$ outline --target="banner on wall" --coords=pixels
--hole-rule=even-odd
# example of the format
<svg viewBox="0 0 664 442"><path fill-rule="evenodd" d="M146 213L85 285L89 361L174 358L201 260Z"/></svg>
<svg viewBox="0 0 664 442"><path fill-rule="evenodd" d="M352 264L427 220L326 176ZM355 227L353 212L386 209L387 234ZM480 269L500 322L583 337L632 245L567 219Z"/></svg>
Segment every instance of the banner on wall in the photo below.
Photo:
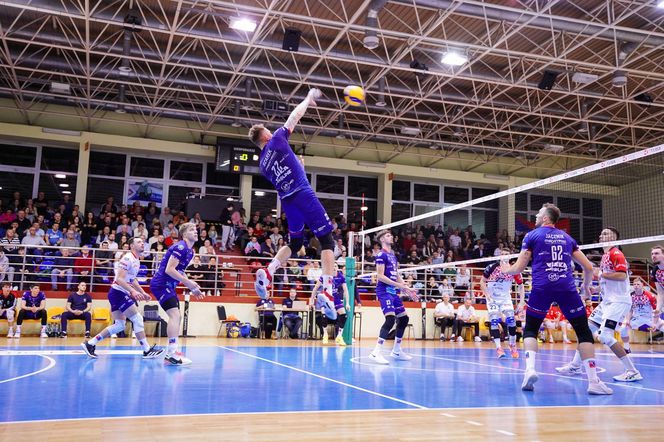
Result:
<svg viewBox="0 0 664 442"><path fill-rule="evenodd" d="M147 205L147 203L152 202L156 203L157 207L162 207L163 193L163 184L150 182L146 180L142 181L138 181L130 182L128 188L128 196L127 200L129 205L133 204L134 201L138 201L143 205Z"/></svg>
<svg viewBox="0 0 664 442"><path fill-rule="evenodd" d="M518 232L522 232L524 233L534 229L535 227L535 222L530 221L522 216L515 215L515 230ZM560 218L556 224L557 228L564 231L569 234L571 233L571 224L569 218Z"/></svg>

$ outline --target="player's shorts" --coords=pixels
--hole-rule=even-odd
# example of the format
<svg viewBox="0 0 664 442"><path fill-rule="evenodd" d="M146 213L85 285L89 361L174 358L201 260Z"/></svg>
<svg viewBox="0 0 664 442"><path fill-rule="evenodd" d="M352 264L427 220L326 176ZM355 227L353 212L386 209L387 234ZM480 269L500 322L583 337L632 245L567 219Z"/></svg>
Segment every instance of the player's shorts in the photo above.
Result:
<svg viewBox="0 0 664 442"><path fill-rule="evenodd" d="M592 313L588 319L602 326L606 320L610 320L615 321L616 324L622 323L631 309L631 303L619 302L606 302L602 301Z"/></svg>
<svg viewBox="0 0 664 442"><path fill-rule="evenodd" d="M10 310L12 313L12 314L16 312L14 310L12 307L11 309L7 309L2 312L2 314L0 314L0 319L7 319L7 314ZM12 315L15 316L15 315L16 314Z"/></svg>
<svg viewBox="0 0 664 442"><path fill-rule="evenodd" d="M325 316L331 320L336 320L337 316L337 310L335 306L335 303L326 296L323 293L319 292L316 299L316 311L322 311Z"/></svg>
<svg viewBox="0 0 664 442"><path fill-rule="evenodd" d="M179 303L175 289L175 288L167 285L157 284L152 284L151 282L150 287L152 294L158 301L164 311L168 310L175 307L179 308Z"/></svg>
<svg viewBox="0 0 664 442"><path fill-rule="evenodd" d="M632 316L630 323L630 327L634 330L647 331L654 327L654 322L652 316L648 317L644 316Z"/></svg>
<svg viewBox="0 0 664 442"><path fill-rule="evenodd" d="M506 312L511 311L514 315L514 308L513 304L511 300L503 299L495 299L491 302L487 304L487 308L489 317L495 316L499 316L506 313Z"/></svg>
<svg viewBox="0 0 664 442"><path fill-rule="evenodd" d="M331 232L333 228L328 215L318 199L312 188L305 188L281 200L281 204L282 210L286 213L290 235L301 236L304 230L305 223L311 230L315 236L319 237Z"/></svg>
<svg viewBox="0 0 664 442"><path fill-rule="evenodd" d="M338 296L336 293L334 296L334 306L336 310L344 309L345 310L344 300L342 296Z"/></svg>
<svg viewBox="0 0 664 442"><path fill-rule="evenodd" d="M130 307L135 305L135 300L128 294L115 288L111 288L108 294L108 299L110 303L111 307L111 311L119 311L124 312Z"/></svg>
<svg viewBox="0 0 664 442"><path fill-rule="evenodd" d="M533 288L527 303L527 314L540 319L544 319L552 303L557 302L564 316L569 320L577 317L586 315L585 306L579 294L575 288L567 289L547 289Z"/></svg>
<svg viewBox="0 0 664 442"><path fill-rule="evenodd" d="M400 297L397 294L385 293L383 294L377 294L377 298L380 303L381 309L384 315L393 314L398 317L405 315L405 308L403 303Z"/></svg>

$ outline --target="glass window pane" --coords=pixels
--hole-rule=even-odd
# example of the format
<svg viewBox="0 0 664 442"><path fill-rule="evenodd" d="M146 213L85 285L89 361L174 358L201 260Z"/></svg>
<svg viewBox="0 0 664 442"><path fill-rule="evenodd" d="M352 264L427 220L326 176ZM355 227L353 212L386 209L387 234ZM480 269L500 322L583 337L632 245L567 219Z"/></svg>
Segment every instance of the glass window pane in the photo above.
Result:
<svg viewBox="0 0 664 442"><path fill-rule="evenodd" d="M30 146L16 146L1 144L0 147L0 152L3 152L0 156L0 164L25 167L35 167L36 157L36 147Z"/></svg>
<svg viewBox="0 0 664 442"><path fill-rule="evenodd" d="M126 155L113 153L101 152L92 151L90 156L89 174L123 177L125 176Z"/></svg>
<svg viewBox="0 0 664 442"><path fill-rule="evenodd" d="M570 218L570 231L569 233L577 242L581 241L581 220L577 218Z"/></svg>
<svg viewBox="0 0 664 442"><path fill-rule="evenodd" d="M316 191L323 193L330 193L340 195L345 195L345 181L344 177L318 174L316 176Z"/></svg>
<svg viewBox="0 0 664 442"><path fill-rule="evenodd" d="M130 164L130 175L132 176L152 178L163 178L164 174L164 166L165 168L164 160L158 159L148 158L132 157Z"/></svg>
<svg viewBox="0 0 664 442"><path fill-rule="evenodd" d="M365 201L366 211L362 212L361 209L362 205L362 201L357 199L347 199L347 211L346 218L349 223L356 223L359 227L361 224L363 212L367 228L375 227L377 216L377 201Z"/></svg>
<svg viewBox="0 0 664 442"><path fill-rule="evenodd" d="M251 199L251 210L252 214L260 211L261 218L266 216L270 214L274 217L276 217L277 211L277 192L262 192L265 194L262 196L257 196L253 191Z"/></svg>
<svg viewBox="0 0 664 442"><path fill-rule="evenodd" d="M420 201L435 202L440 202L440 197L439 193L441 188L437 185L431 185L419 184L415 183L414 186L414 200Z"/></svg>
<svg viewBox="0 0 664 442"><path fill-rule="evenodd" d="M200 188L189 186L178 186L171 185L169 188L168 203L168 207L172 210L184 211L187 197L191 193L195 193L200 192Z"/></svg>
<svg viewBox="0 0 664 442"><path fill-rule="evenodd" d="M535 211L539 211L545 203L553 203L554 201L553 196L534 195L530 194L530 210Z"/></svg>
<svg viewBox="0 0 664 442"><path fill-rule="evenodd" d="M47 147L42 147L41 169L45 171L52 171L77 173L78 167L79 154L78 150L61 148Z"/></svg>
<svg viewBox="0 0 664 442"><path fill-rule="evenodd" d="M348 190L347 195L360 197L364 195L365 198L377 198L378 190L378 178L362 177L358 177L350 176L348 179Z"/></svg>
<svg viewBox="0 0 664 442"><path fill-rule="evenodd" d="M585 218L583 220L583 229L582 240L583 244L591 244L599 241L599 235L603 227L601 219Z"/></svg>
<svg viewBox="0 0 664 442"><path fill-rule="evenodd" d="M235 187L239 188L240 178L240 174L235 174L220 172L216 171L214 163L207 163L207 171L206 182L207 184L223 186Z"/></svg>
<svg viewBox="0 0 664 442"><path fill-rule="evenodd" d="M407 181L393 181L392 188L392 200L406 201L411 202L411 183Z"/></svg>
<svg viewBox="0 0 664 442"><path fill-rule="evenodd" d="M88 180L88 186L86 198L86 211L93 211L97 216L99 213L102 205L106 203L108 197L112 196L116 205L121 204L125 200L124 189L124 180L120 179L99 178L89 177Z"/></svg>
<svg viewBox="0 0 664 442"><path fill-rule="evenodd" d="M274 187L271 182L261 175L253 175L252 178L252 188L254 189L258 189L275 190Z"/></svg>
<svg viewBox="0 0 664 442"><path fill-rule="evenodd" d="M600 199L583 198L583 216L602 217L603 215L602 204L602 200ZM585 237L585 231L584 233L584 239Z"/></svg>
<svg viewBox="0 0 664 442"><path fill-rule="evenodd" d="M468 201L469 199L469 188L464 188L452 187L444 186L444 202L447 204L456 204Z"/></svg>
<svg viewBox="0 0 664 442"><path fill-rule="evenodd" d="M558 197L557 204L558 208L560 209L562 213L573 214L580 214L580 200L577 198Z"/></svg>
<svg viewBox="0 0 664 442"><path fill-rule="evenodd" d="M479 236L483 233L494 245L497 232L498 232L498 211L482 210L472 210L472 221L473 231Z"/></svg>
<svg viewBox="0 0 664 442"><path fill-rule="evenodd" d="M312 174L310 173L306 173L307 179L307 180L311 185L312 179Z"/></svg>
<svg viewBox="0 0 664 442"><path fill-rule="evenodd" d="M0 198L2 201L3 207L7 207L14 192L18 191L25 204L26 200L32 198L34 174L18 173L11 172L13 173L0 173Z"/></svg>
<svg viewBox="0 0 664 442"><path fill-rule="evenodd" d="M198 182L202 182L202 172L203 168L203 164L172 160L170 166L170 179L175 180L189 181Z"/></svg>
<svg viewBox="0 0 664 442"><path fill-rule="evenodd" d="M38 192L44 192L46 197L49 202L49 206L56 209L67 191L72 201L74 200L76 191L76 175L69 175L64 179L56 178L54 174L49 174L41 173L39 176Z"/></svg>
<svg viewBox="0 0 664 442"><path fill-rule="evenodd" d="M527 193L521 192L520 192L516 194L515 201L515 206L516 210L523 211L527 211L528 209L528 197Z"/></svg>
<svg viewBox="0 0 664 442"><path fill-rule="evenodd" d="M486 196L491 195L499 191L498 189L494 189L472 188L472 200L482 197ZM499 199L498 198L479 204L475 207L489 208L498 209L499 205Z"/></svg>
<svg viewBox="0 0 664 442"><path fill-rule="evenodd" d="M469 214L467 210L462 209L443 214L444 219L444 223L445 231L449 227L462 229L466 228L469 224L468 217Z"/></svg>
<svg viewBox="0 0 664 442"><path fill-rule="evenodd" d="M393 203L391 207L391 218L392 222L400 221L411 217L411 204L399 203Z"/></svg>
<svg viewBox="0 0 664 442"><path fill-rule="evenodd" d="M331 220L335 218L344 212L344 201L340 199L324 198L320 198L321 203L325 209L328 215Z"/></svg>
<svg viewBox="0 0 664 442"><path fill-rule="evenodd" d="M239 196L239 188L233 188L235 189L221 187L207 186L205 190L207 196L227 196L225 197L232 196Z"/></svg>

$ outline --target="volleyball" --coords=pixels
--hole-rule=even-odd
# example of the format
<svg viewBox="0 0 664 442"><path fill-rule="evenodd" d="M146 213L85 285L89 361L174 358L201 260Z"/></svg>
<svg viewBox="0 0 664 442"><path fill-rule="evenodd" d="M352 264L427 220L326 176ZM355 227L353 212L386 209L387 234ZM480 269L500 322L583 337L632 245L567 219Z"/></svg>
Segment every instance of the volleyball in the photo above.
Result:
<svg viewBox="0 0 664 442"><path fill-rule="evenodd" d="M241 332L239 327L235 326L233 326L228 333L230 338L237 338L239 337Z"/></svg>
<svg viewBox="0 0 664 442"><path fill-rule="evenodd" d="M365 92L362 87L353 85L348 85L344 90L344 98L345 102L351 106L356 107L360 106L364 103L365 97Z"/></svg>

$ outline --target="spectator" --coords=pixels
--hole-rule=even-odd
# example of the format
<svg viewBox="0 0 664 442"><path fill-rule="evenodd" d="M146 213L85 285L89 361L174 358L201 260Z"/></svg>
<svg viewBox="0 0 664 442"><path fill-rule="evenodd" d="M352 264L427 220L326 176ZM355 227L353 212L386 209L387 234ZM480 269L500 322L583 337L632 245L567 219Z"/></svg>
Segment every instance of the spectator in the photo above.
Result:
<svg viewBox="0 0 664 442"><path fill-rule="evenodd" d="M262 252L262 256L269 258L273 258L276 255L277 251L275 244L272 241L270 237L266 237L264 244L261 246Z"/></svg>
<svg viewBox="0 0 664 442"><path fill-rule="evenodd" d="M92 305L92 298L87 292L87 285L84 281L78 284L78 290L75 292L70 294L66 302L65 311L61 316L61 330L60 337L65 338L67 337L67 320L85 320L85 338L90 338L90 332L92 317L91 313Z"/></svg>
<svg viewBox="0 0 664 442"><path fill-rule="evenodd" d="M120 224L117 226L116 230L116 234L120 235L121 234L127 235L127 236L131 237L133 234L133 229L132 229L130 224L129 223L129 219L126 215L121 218Z"/></svg>
<svg viewBox="0 0 664 442"><path fill-rule="evenodd" d="M216 291L217 287L223 286L223 283L219 283L219 286L215 287L215 281L217 277L217 260L216 256L210 256L208 263L202 266L203 268L204 278L199 284L202 289L209 291ZM223 272L220 272L219 278L223 276ZM215 295L220 295L217 291Z"/></svg>
<svg viewBox="0 0 664 442"><path fill-rule="evenodd" d="M457 294L465 292L469 290L471 281L471 275L470 271L467 267L466 264L462 264L457 270L454 287Z"/></svg>
<svg viewBox="0 0 664 442"><path fill-rule="evenodd" d="M165 238L169 238L171 236L173 231L177 231L177 228L176 230L172 221L171 221L163 228L163 232L162 233Z"/></svg>
<svg viewBox="0 0 664 442"><path fill-rule="evenodd" d="M156 251L158 247L158 245L161 245L163 249L164 248L165 248L164 240L165 241L164 235L158 235L156 241L152 243L151 242L150 249L152 251Z"/></svg>
<svg viewBox="0 0 664 442"><path fill-rule="evenodd" d="M15 267L11 266L10 262L3 249L0 247L0 282L6 281L13 284L14 279Z"/></svg>
<svg viewBox="0 0 664 442"><path fill-rule="evenodd" d="M449 236L448 240L450 247L455 254L460 254L461 250L462 239L459 235L459 230L455 229L451 235Z"/></svg>
<svg viewBox="0 0 664 442"><path fill-rule="evenodd" d="M192 265L189 266L186 270L187 277L191 280L195 282L200 286L205 277L205 269L201 263L201 259L199 255L195 255L193 259Z"/></svg>
<svg viewBox="0 0 664 442"><path fill-rule="evenodd" d="M26 230L29 229L32 223L26 216L26 211L21 209L17 211L17 216L15 222L19 224L15 230L19 237L23 235Z"/></svg>
<svg viewBox="0 0 664 442"><path fill-rule="evenodd" d="M100 244L100 249L96 251L95 256L94 274L101 277L100 279L102 279L110 274L112 265L112 251L110 251L108 246L108 242L105 241Z"/></svg>
<svg viewBox="0 0 664 442"><path fill-rule="evenodd" d="M434 276L430 276L427 282L425 289L425 300L428 300L437 298L439 294L438 287L439 285Z"/></svg>
<svg viewBox="0 0 664 442"><path fill-rule="evenodd" d="M7 254L11 262L11 256L18 254L18 249L21 243L18 237L13 229L10 229L5 232L5 237L0 240L0 246Z"/></svg>
<svg viewBox="0 0 664 442"><path fill-rule="evenodd" d="M60 223L54 222L51 227L51 228L47 230L45 235L44 240L49 246L60 246L64 238L63 232L59 230Z"/></svg>
<svg viewBox="0 0 664 442"><path fill-rule="evenodd" d="M322 276L322 270L320 267L319 261L315 260L311 261L309 267L306 272L306 278L312 290L313 287L318 281ZM297 264L294 265L297 266Z"/></svg>
<svg viewBox="0 0 664 442"><path fill-rule="evenodd" d="M75 273L78 275L79 282L83 282L92 283L91 277L92 275L93 261L93 257L91 256L89 247L85 244L81 249L81 255L75 259L74 264Z"/></svg>
<svg viewBox="0 0 664 442"><path fill-rule="evenodd" d="M336 242L333 253L334 253L334 257L335 259L339 258L342 254L343 252L347 250L345 246L343 245L343 241L340 237Z"/></svg>
<svg viewBox="0 0 664 442"><path fill-rule="evenodd" d="M80 242L75 236L75 232L71 230L67 230L67 231L62 241L61 245L62 247L79 248L80 246Z"/></svg>
<svg viewBox="0 0 664 442"><path fill-rule="evenodd" d="M208 230L208 236L213 246L216 245L218 238L218 233L215 226L213 224Z"/></svg>
<svg viewBox="0 0 664 442"><path fill-rule="evenodd" d="M16 221L17 217L15 213L10 209L8 207L2 215L0 215L0 227L4 228L5 229L10 229L12 224Z"/></svg>
<svg viewBox="0 0 664 442"><path fill-rule="evenodd" d="M174 228L171 232L170 236L166 237L167 238L163 241L167 249L168 248L179 241L179 235L178 230Z"/></svg>
<svg viewBox="0 0 664 442"><path fill-rule="evenodd" d="M257 257L261 256L261 247L255 235L250 236L250 240L247 244L244 249L244 254L247 256Z"/></svg>
<svg viewBox="0 0 664 442"><path fill-rule="evenodd" d="M40 338L47 338L46 329L47 322L46 297L44 293L40 291L40 287L39 284L32 284L29 291L27 291L23 294L17 320L16 332L13 338L20 338L21 332L21 327L24 319L37 319L41 320L41 329Z"/></svg>
<svg viewBox="0 0 664 442"><path fill-rule="evenodd" d="M163 237L161 237L159 228L153 228L152 231L152 235L146 242L147 245L150 250L153 250L153 244L155 243L159 240L160 236L162 241L163 241Z"/></svg>
<svg viewBox="0 0 664 442"><path fill-rule="evenodd" d="M133 234L131 235L127 235L130 237L134 237L138 238L139 237L145 240L147 240L148 236L148 232L145 227L145 224L142 222L137 225L136 229L132 229Z"/></svg>
<svg viewBox="0 0 664 442"><path fill-rule="evenodd" d="M474 250L472 255L473 259L477 259L485 257L489 255L485 249L485 246L483 242L480 242Z"/></svg>
<svg viewBox="0 0 664 442"><path fill-rule="evenodd" d="M28 254L41 254L41 249L39 248L47 245L43 237L36 234L36 228L33 226L28 229L28 232L24 238L22 239L21 244L27 246Z"/></svg>
<svg viewBox="0 0 664 442"><path fill-rule="evenodd" d="M136 230L138 228L139 224L143 224L145 227L145 222L142 214L139 213L135 215L135 220L130 223L132 230Z"/></svg>
<svg viewBox="0 0 664 442"><path fill-rule="evenodd" d="M444 341L445 339L445 332L448 327L452 327L452 334L450 338L453 342L455 338L454 321L454 305L450 301L450 296L445 293L441 302L437 303L434 312L434 320L436 325L440 326L441 332L439 340Z"/></svg>
<svg viewBox="0 0 664 442"><path fill-rule="evenodd" d="M456 332L454 333L457 337L457 342L463 342L462 332L464 327L472 326L474 330L474 342L481 342L481 339L479 335L479 321L474 308L471 304L471 298L465 298L463 305L459 306L457 313L456 324Z"/></svg>
<svg viewBox="0 0 664 442"><path fill-rule="evenodd" d="M74 207L75 206L73 201L71 201L71 198L69 194L64 194L62 200L58 202L57 207L61 208L64 216L68 216L72 214Z"/></svg>
<svg viewBox="0 0 664 442"><path fill-rule="evenodd" d="M67 249L61 249L61 256L55 258L53 267L51 273L51 284L52 290L57 290L58 277L65 275L66 280L66 290L70 290L73 278L73 273L72 268L75 261L70 256L70 251Z"/></svg>
<svg viewBox="0 0 664 442"><path fill-rule="evenodd" d="M164 242L157 242L152 246L156 246L152 252L152 267L153 271L157 271L162 260L167 250L165 246Z"/></svg>
<svg viewBox="0 0 664 442"><path fill-rule="evenodd" d="M283 324L287 329L289 333L289 337L292 339L299 339L299 332L302 326L302 319L300 316L299 312L292 312L284 311L282 316L283 320ZM283 300L282 304L284 308L289 309L293 309L293 304L297 299L297 291L294 287L289 290L289 296Z"/></svg>
<svg viewBox="0 0 664 442"><path fill-rule="evenodd" d="M115 233L111 231L108 235L107 240L108 246L108 250L111 251L116 251L118 250L120 246L116 240L116 235ZM126 239L126 235L122 237Z"/></svg>
<svg viewBox="0 0 664 442"><path fill-rule="evenodd" d="M274 245L279 244L279 240L284 238L283 237L279 232L279 228L275 226L271 229L272 233L269 237Z"/></svg>
<svg viewBox="0 0 664 442"><path fill-rule="evenodd" d="M336 263L339 267L339 268L343 269L344 268L346 264L347 252L348 251L344 250L342 251L342 255L337 258Z"/></svg>
<svg viewBox="0 0 664 442"><path fill-rule="evenodd" d="M110 196L106 199L106 203L102 205L100 212L101 213L110 213L115 214L119 211L117 207L114 203L114 197Z"/></svg>
<svg viewBox="0 0 664 442"><path fill-rule="evenodd" d="M160 215L159 216L159 221L162 227L163 226L168 226L168 224L172 222L173 218L169 207L165 206L162 210Z"/></svg>
<svg viewBox="0 0 664 442"><path fill-rule="evenodd" d="M49 203L45 196L45 194L43 191L39 191L37 197L34 201L34 205L37 211L37 214L42 216L46 216L48 212Z"/></svg>
<svg viewBox="0 0 664 442"><path fill-rule="evenodd" d="M271 296L268 292L265 299L258 299L255 310L259 312L259 323L264 332L265 339L270 339L277 325L277 320L274 311L275 306ZM269 309L269 312L264 310Z"/></svg>
<svg viewBox="0 0 664 442"><path fill-rule="evenodd" d="M157 224L158 222L159 224L159 215L157 207L155 206L153 202L150 202L147 209L145 216L145 221L148 226L152 226Z"/></svg>
<svg viewBox="0 0 664 442"><path fill-rule="evenodd" d="M14 294L12 292L12 287L10 281L6 281L1 284L2 290L0 294L0 319L7 319L8 325L8 331L7 338L14 338L14 324L16 301Z"/></svg>
<svg viewBox="0 0 664 442"><path fill-rule="evenodd" d="M25 207L25 202L21 195L22 194L18 191L13 192L12 198L9 201L8 207L12 209L15 212L19 211Z"/></svg>

